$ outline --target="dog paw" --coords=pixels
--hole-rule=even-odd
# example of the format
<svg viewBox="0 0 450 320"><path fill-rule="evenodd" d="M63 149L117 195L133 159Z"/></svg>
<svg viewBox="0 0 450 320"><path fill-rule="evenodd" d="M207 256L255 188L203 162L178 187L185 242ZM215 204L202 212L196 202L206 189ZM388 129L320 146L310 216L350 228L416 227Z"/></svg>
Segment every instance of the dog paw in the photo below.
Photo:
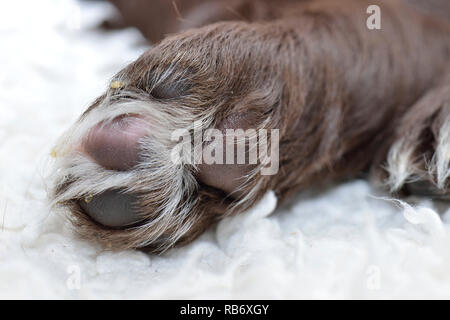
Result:
<svg viewBox="0 0 450 320"><path fill-rule="evenodd" d="M450 173L450 86L446 85L432 90L413 106L401 119L397 127L394 141L388 153L385 169L387 174L386 182L392 192L403 191L407 194L412 194L450 200L450 192L448 188L448 180Z"/></svg>
<svg viewBox="0 0 450 320"><path fill-rule="evenodd" d="M273 49L264 32L246 24L234 23L223 23L169 37L151 49L116 75L103 95L96 100L58 143L53 153L56 159L55 182L50 196L55 206L68 212L77 232L86 238L99 241L109 247L116 249L147 247L154 251L165 250L174 245L191 241L224 216L246 209L261 198L268 189L268 180L257 171L264 164L234 163L213 164L198 162L196 150L211 143L204 133L206 129L214 129L214 143L224 143L227 151L228 144L235 145L235 139L230 143L216 136L230 129L257 130L270 126L276 120L273 115L281 95L278 74L279 66L269 57L258 52L263 46L266 53ZM176 159L175 155L186 147L191 151Z"/></svg>

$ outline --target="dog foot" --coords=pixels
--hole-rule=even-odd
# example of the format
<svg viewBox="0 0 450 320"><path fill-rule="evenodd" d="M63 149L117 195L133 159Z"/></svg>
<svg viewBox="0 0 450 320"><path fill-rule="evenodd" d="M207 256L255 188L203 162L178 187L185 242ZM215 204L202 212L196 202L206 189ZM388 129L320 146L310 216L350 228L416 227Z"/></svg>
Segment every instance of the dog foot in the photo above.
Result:
<svg viewBox="0 0 450 320"><path fill-rule="evenodd" d="M403 116L397 128L395 141L388 152L386 169L387 175L386 182L392 192L403 191L409 194L419 195L442 199L450 199L450 192L448 188L448 180L450 173L450 85L444 85L431 91L427 94Z"/></svg>

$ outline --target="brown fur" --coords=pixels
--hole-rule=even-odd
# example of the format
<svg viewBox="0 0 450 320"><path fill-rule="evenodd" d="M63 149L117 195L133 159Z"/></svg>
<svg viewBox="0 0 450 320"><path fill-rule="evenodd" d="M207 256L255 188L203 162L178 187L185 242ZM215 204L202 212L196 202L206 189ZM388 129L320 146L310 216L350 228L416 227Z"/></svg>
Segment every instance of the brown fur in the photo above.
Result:
<svg viewBox="0 0 450 320"><path fill-rule="evenodd" d="M191 215L197 217L197 222L176 244L184 244L193 240L222 217L240 212L253 205L269 190L274 190L282 204L297 191L338 179L350 178L370 170L374 181L382 182L388 175L383 168L390 147L405 135L408 140L404 147L415 149L416 158L423 154L432 156L439 129L447 118L450 98L447 77L450 45L450 28L448 22L400 1L333 0L301 1L261 1L242 0L230 2L217 1L214 8L203 8L197 14L193 10L204 4L199 1L187 1L175 11L188 17L162 26L159 19L147 24L141 16L136 24L151 41L159 40L165 33L179 31L192 26L227 20L245 20L222 22L168 36L120 72L120 79L127 79L127 89L145 95L146 88L168 68L174 68L173 83L179 83L178 75L183 75L182 86L169 101L173 108L187 104L194 115L210 110L214 125L219 126L229 117L235 114L247 115L256 129L269 118L266 128L280 128L280 171L274 176L252 175L249 168L240 173L252 176L241 194L229 194L199 181L199 187L191 196L198 199ZM115 249L138 247L147 233L138 227L121 229L107 229L93 222L72 202L62 204L69 206L79 232L89 239L94 238ZM382 30L368 30L366 26L366 8L371 4L380 4L382 16ZM129 21L133 21L130 9L126 9L122 1L113 1ZM150 250L159 250L166 240L163 235L150 246ZM258 192L242 202L242 196L255 188ZM152 5L166 7L168 2L152 1ZM151 26L159 24L161 28L150 34ZM163 95L174 88L162 88ZM75 180L59 187L69 187ZM446 194L447 188L436 193ZM433 180L422 176L419 180ZM233 166L228 172L235 174Z"/></svg>

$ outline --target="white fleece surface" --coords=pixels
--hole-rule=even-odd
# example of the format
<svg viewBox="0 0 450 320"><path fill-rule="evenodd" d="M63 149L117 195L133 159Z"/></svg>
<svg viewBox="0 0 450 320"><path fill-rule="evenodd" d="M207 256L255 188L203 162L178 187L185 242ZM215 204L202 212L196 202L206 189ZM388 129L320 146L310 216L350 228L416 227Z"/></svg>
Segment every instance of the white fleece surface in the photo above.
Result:
<svg viewBox="0 0 450 320"><path fill-rule="evenodd" d="M54 0L17 0L3 2L0 12L0 190L0 298L59 298L63 299L94 298L148 298L153 299L182 298L270 298L450 298L450 215L444 208L438 216L436 205L424 198L414 208L381 198L365 181L355 181L313 194L302 194L289 208L272 212L277 201L270 192L259 205L245 214L222 222L189 246L171 250L160 256L134 251L112 253L76 237L63 217L49 210L46 198L46 179L51 161L49 154L55 140L103 90L111 76L143 51L139 34L134 29L104 34L91 28L113 9L107 4Z"/></svg>

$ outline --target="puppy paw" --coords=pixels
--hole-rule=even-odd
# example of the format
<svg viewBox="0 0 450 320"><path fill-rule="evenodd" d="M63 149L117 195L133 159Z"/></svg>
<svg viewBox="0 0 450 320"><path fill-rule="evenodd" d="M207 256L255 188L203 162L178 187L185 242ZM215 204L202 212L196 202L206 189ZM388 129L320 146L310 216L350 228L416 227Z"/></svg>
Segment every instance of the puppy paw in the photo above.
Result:
<svg viewBox="0 0 450 320"><path fill-rule="evenodd" d="M443 199L450 199L450 192L448 188L448 179L450 175L450 85L446 85L432 90L413 106L402 118L397 126L394 141L388 153L385 169L387 174L386 182L392 192L402 191L411 194L426 196Z"/></svg>
<svg viewBox="0 0 450 320"><path fill-rule="evenodd" d="M253 129L257 133L259 129L274 127L277 119L274 114L280 100L281 90L278 75L279 65L260 51L269 52L274 49L263 30L245 24L235 23L223 23L173 36L162 41L116 75L103 95L97 99L61 139L53 153L56 158L54 187L50 195L53 205L64 210L72 221L76 231L85 238L98 241L110 248L119 249L146 247L154 251L163 251L175 245L190 242L223 217L242 211L260 199L269 188L270 179L260 174L261 163L237 163L209 164L198 160L196 150L212 143L204 133L206 129L215 129L215 143L225 143L225 138L216 137L229 129ZM180 150L186 153L176 158ZM234 147L235 139L230 144Z"/></svg>

